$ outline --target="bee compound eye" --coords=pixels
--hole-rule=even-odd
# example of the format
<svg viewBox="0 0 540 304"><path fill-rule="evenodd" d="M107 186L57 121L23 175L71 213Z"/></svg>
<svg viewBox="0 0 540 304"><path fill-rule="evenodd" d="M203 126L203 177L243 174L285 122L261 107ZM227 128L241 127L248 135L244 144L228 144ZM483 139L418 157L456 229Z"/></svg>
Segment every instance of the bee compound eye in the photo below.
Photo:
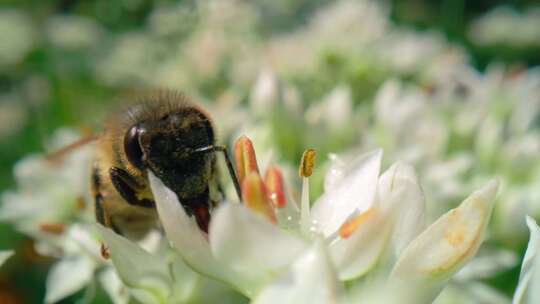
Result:
<svg viewBox="0 0 540 304"><path fill-rule="evenodd" d="M134 125L127 131L124 137L124 150L128 161L137 168L143 170L144 166L142 158L143 158L143 153L139 141L140 134L142 130L138 125Z"/></svg>

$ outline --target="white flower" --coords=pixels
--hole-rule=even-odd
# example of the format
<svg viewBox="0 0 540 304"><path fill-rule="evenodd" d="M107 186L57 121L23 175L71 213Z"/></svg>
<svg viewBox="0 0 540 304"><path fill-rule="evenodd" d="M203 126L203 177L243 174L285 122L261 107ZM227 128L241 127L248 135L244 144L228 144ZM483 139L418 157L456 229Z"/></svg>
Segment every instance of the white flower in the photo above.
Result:
<svg viewBox="0 0 540 304"><path fill-rule="evenodd" d="M178 301L189 296L193 289L198 276L187 268L179 258L168 262L166 251L156 254L151 254L136 244L115 233L109 229L99 225L99 229L110 253L110 256L113 262L121 280L130 288L130 293L141 302L146 303L162 303ZM177 267L182 269L179 271L180 277L176 277ZM174 284L183 284L173 289ZM173 294L176 290L180 294Z"/></svg>
<svg viewBox="0 0 540 304"><path fill-rule="evenodd" d="M71 257L65 257L53 265L49 271L47 280L45 302L48 303L55 303L72 294L80 290L88 284L89 284L93 277L96 266L96 262L87 256L81 255L76 255Z"/></svg>
<svg viewBox="0 0 540 304"><path fill-rule="evenodd" d="M398 158L410 162L420 171L428 200L440 202L428 207L428 218L435 218L495 174L500 176L504 186L501 192L503 199L495 211L496 215L491 237L507 245L518 245L526 239L524 222L520 220L526 212L534 217L539 217L537 182L540 170L538 152L540 148L539 129L536 123L539 111L540 75L537 69L513 69L500 64L489 65L485 73L480 73L467 66L460 66L451 77L442 82L426 77L427 84L406 83L397 77L387 80L379 89L374 99L375 123L366 126L363 136L365 147L381 146L391 158Z"/></svg>
<svg viewBox="0 0 540 304"><path fill-rule="evenodd" d="M48 20L45 29L47 37L54 46L69 50L90 48L99 45L99 41L103 35L104 30L96 22L91 19L72 15L70 16L61 15L52 17Z"/></svg>
<svg viewBox="0 0 540 304"><path fill-rule="evenodd" d="M34 239L36 251L42 255L59 258L47 275L45 303L55 303L84 288L91 285L97 272L107 267L100 253L100 244L97 237L92 231L90 223L94 221L90 206L87 202L91 201L88 189L88 170L90 162L92 146L80 148L64 156L62 160L55 162L40 154L29 156L16 164L14 172L18 190L1 193L3 203L0 209L0 220L13 223L20 232ZM57 131L50 144L51 149L57 149L77 139L77 134L71 130L62 129ZM107 287L113 278L109 276L101 280ZM115 300L116 304L127 303L127 300ZM115 293L111 293L111 297L121 299Z"/></svg>
<svg viewBox="0 0 540 304"><path fill-rule="evenodd" d="M143 32L133 32L124 34L116 38L113 47L109 50L107 55L102 57L96 64L95 69L96 77L105 83L110 84L138 83L151 82L155 77L157 62L155 62L155 58L159 57L159 53L164 44L155 41L155 38Z"/></svg>
<svg viewBox="0 0 540 304"><path fill-rule="evenodd" d="M540 8L531 8L522 13L517 12L508 7L496 7L472 23L469 33L472 42L481 45L506 45L516 47L528 47L540 45Z"/></svg>
<svg viewBox="0 0 540 304"><path fill-rule="evenodd" d="M351 120L353 112L353 108L350 88L346 86L338 86L331 91L324 99L324 100L316 104L309 108L305 115L307 123L315 124L323 121L330 129L330 131L338 131L347 128L349 123Z"/></svg>
<svg viewBox="0 0 540 304"><path fill-rule="evenodd" d="M155 235L160 244L157 249L152 253L133 242L98 224L98 229L101 233L106 244L116 271L123 284L116 278L115 273L107 272L107 278L115 283L116 289L108 292L112 295L123 295L122 303L131 296L143 303L213 303L218 301L222 303L242 303L246 299L222 283L194 272L164 241L160 234ZM113 286L103 284L106 289Z"/></svg>
<svg viewBox="0 0 540 304"><path fill-rule="evenodd" d="M319 240L305 253L292 264L290 272L286 273L281 276L272 284L261 291L254 303L259 304L287 303L291 304L302 303L318 303L322 304L331 303L336 303L344 298L342 287L339 282L330 258L322 240Z"/></svg>
<svg viewBox="0 0 540 304"><path fill-rule="evenodd" d="M519 282L514 295L512 303L515 304L527 304L538 303L540 300L540 266L539 261L540 253L540 229L536 223L532 218L527 216L527 224L530 230L530 237L526 253L523 259Z"/></svg>
<svg viewBox="0 0 540 304"><path fill-rule="evenodd" d="M209 232L210 240L207 240L194 221L184 211L174 193L165 187L161 182L150 173L150 179L159 215L167 236L186 263L202 274L226 281L248 296L252 296L264 283L271 279L272 269L285 267L299 254L305 250L306 245L303 241L283 232L260 216L252 213L243 207L228 203L214 213ZM274 248L282 248L285 250L274 252Z"/></svg>
<svg viewBox="0 0 540 304"><path fill-rule="evenodd" d="M481 189L475 192L457 208L450 211L441 217L414 240L410 244L399 258L393 271L391 277L408 286L419 288L411 298L416 300L428 302L438 294L453 273L460 268L474 256L482 241L490 217L498 186L497 182L493 181Z"/></svg>
<svg viewBox="0 0 540 304"><path fill-rule="evenodd" d="M17 163L14 169L14 173L17 184L17 191L8 191L1 194L3 203L0 210L0 220L14 222L20 231L30 234L40 234L43 230L42 225L62 223L78 218L89 218L90 209L83 203L89 200L89 194L87 186L88 180L87 166L90 160L91 147L83 147L69 155L58 164L48 160L42 155L35 155L29 156ZM57 132L51 144L53 149L60 147L75 140L77 136L74 132L64 129Z"/></svg>
<svg viewBox="0 0 540 304"><path fill-rule="evenodd" d="M0 49L0 66L16 64L30 51L35 44L36 33L32 23L32 19L24 13L20 11L8 9L2 9L0 12L0 36L3 37L2 47Z"/></svg>
<svg viewBox="0 0 540 304"><path fill-rule="evenodd" d="M410 295L410 303L417 301L429 302L435 298L453 274L472 258L481 244L493 205L498 183L493 181L474 193L457 208L449 212L424 231L424 198L412 167L398 162L378 178L382 154L380 150L362 155L353 160L343 178L317 200L309 211L307 192L303 191L300 210L293 208L289 211L299 213L300 223L299 228L280 228L280 221L276 226L275 210L281 208L268 201L264 183L258 176L254 155L248 140L242 138L237 143L242 154L236 158L240 179L243 184L244 206L225 201L212 215L208 235L200 230L194 220L187 215L175 194L149 171L150 180L161 222L168 238L189 266L204 275L223 280L256 302L268 303L277 301L279 294L287 295L289 301L299 303L299 298L315 288L321 291L319 300L333 302L346 298L339 291L343 289L342 280L355 282L375 268L387 274L389 286L413 288L418 291ZM307 271L309 267L326 274L306 280L300 270ZM310 250L310 242L319 244Z"/></svg>
<svg viewBox="0 0 540 304"><path fill-rule="evenodd" d="M258 115L265 114L268 110L272 109L274 104L278 101L279 95L278 80L274 74L271 70L267 69L260 72L260 73L251 91L250 96L250 100L251 106L253 113Z"/></svg>

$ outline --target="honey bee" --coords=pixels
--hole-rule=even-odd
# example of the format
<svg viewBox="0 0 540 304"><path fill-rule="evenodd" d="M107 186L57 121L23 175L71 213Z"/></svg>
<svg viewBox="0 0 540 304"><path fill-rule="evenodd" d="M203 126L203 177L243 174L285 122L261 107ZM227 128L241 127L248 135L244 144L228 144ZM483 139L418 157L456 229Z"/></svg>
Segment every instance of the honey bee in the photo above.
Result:
<svg viewBox="0 0 540 304"><path fill-rule="evenodd" d="M105 121L103 133L97 136L97 146L95 158L91 170L91 189L94 199L96 221L129 238L140 239L151 229L158 226L158 221L155 203L149 184L148 170L162 180L164 184L174 192L188 214L194 217L201 230L207 232L212 209L224 196L219 180L216 152L223 153L226 163L237 193L241 197L239 184L225 146L216 145L214 126L208 113L184 94L166 91L144 97L141 101L128 108L111 116Z"/></svg>

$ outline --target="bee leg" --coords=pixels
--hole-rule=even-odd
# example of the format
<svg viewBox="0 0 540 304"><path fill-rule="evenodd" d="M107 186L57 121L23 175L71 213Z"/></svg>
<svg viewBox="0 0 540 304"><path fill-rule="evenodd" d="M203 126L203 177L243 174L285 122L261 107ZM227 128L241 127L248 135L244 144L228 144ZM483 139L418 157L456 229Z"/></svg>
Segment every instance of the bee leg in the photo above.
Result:
<svg viewBox="0 0 540 304"><path fill-rule="evenodd" d="M103 226L111 228L114 232L120 235L123 235L118 227L114 224L106 211L103 206L103 197L99 192L95 197L95 213L96 221L103 225Z"/></svg>
<svg viewBox="0 0 540 304"><path fill-rule="evenodd" d="M108 217L106 219L105 211L102 204L103 196L99 193L95 195L95 215L96 221L105 226L110 226L110 221Z"/></svg>
<svg viewBox="0 0 540 304"><path fill-rule="evenodd" d="M100 191L101 185L101 180L99 172L99 166L97 161L95 161L92 166L91 181L91 188L95 203L94 210L95 208L95 215L96 221L105 226L110 227L110 222L103 207L103 196Z"/></svg>
<svg viewBox="0 0 540 304"><path fill-rule="evenodd" d="M94 209L95 207L95 215L96 221L104 226L112 228L116 233L121 235L121 233L117 227L113 224L108 214L104 208L103 203L104 199L102 193L100 192L101 182L99 172L99 168L97 162L95 162L92 169L92 174L91 178L92 182L91 186L94 198L95 204Z"/></svg>
<svg viewBox="0 0 540 304"><path fill-rule="evenodd" d="M124 170L117 167L111 167L109 170L110 179L115 188L125 201L131 205L133 205L148 208L154 208L155 204L153 200L147 199L139 199L136 194L136 191L142 188L127 171Z"/></svg>

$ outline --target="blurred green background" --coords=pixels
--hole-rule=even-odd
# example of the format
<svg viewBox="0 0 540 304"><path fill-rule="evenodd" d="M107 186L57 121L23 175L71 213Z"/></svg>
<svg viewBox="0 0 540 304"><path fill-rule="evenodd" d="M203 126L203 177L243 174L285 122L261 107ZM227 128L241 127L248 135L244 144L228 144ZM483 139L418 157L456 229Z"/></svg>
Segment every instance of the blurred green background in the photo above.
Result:
<svg viewBox="0 0 540 304"><path fill-rule="evenodd" d="M61 0L0 0L0 191L14 186L12 168L15 162L27 154L47 150L44 141L56 128L67 125L82 129L95 129L116 97L141 85L140 80L121 84L104 81L94 67L98 59L102 58L114 44L115 37L123 33L142 30L148 26L152 12L159 8L173 5L176 1L122 0L117 1L101 0ZM502 5L521 11L538 2L533 0L481 0L475 1L453 0L425 1L420 0L406 1L395 0L389 2L392 21L401 25L414 27L420 31L433 29L442 31L446 38L465 47L470 55L472 63L481 71L491 62L498 61L531 67L540 63L540 47L498 45L484 46L475 44L467 33L471 22L495 7ZM43 300L46 272L51 261L38 255L33 251L31 242L3 223L0 227L0 248L14 248L20 253L9 261L0 273L0 303L38 303ZM255 31L261 39L282 33L292 31L306 22L315 9L329 2L324 0L309 1L305 0L291 1L285 8L273 4L273 0L259 0L255 3L260 9L260 21ZM87 41L82 37L79 45L52 41L50 33L51 22L60 22L58 16L81 16L93 21L91 25L83 24L81 28L91 28L90 34L97 36ZM210 99L219 95L228 82L226 72L194 83L197 87L188 89L201 92ZM81 298L80 293L61 303L74 303ZM102 294L95 302L108 301ZM196 5L194 1L182 1L187 5Z"/></svg>

